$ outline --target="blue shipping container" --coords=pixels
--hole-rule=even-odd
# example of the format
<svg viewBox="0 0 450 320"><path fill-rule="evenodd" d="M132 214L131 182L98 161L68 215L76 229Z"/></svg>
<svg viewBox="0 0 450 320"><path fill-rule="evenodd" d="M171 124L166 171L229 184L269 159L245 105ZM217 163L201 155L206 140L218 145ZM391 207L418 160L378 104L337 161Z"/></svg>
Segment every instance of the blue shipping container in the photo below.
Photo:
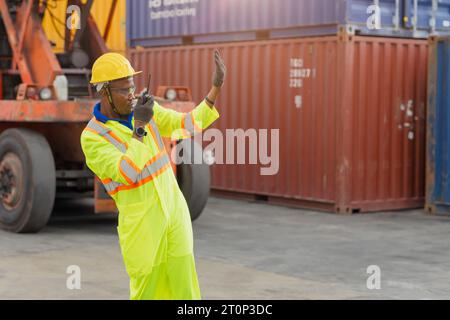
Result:
<svg viewBox="0 0 450 320"><path fill-rule="evenodd" d="M450 213L450 37L434 38L430 39L429 71L428 80L427 143L426 198L426 209L431 213Z"/></svg>
<svg viewBox="0 0 450 320"><path fill-rule="evenodd" d="M328 35L335 34L341 30L346 30L351 33L370 35L426 38L431 33L450 33L450 0L127 0L127 41L129 46L159 46L195 43L246 41L267 38ZM376 17L380 18L380 29L374 28L367 21L377 21Z"/></svg>
<svg viewBox="0 0 450 320"><path fill-rule="evenodd" d="M404 7L402 8L403 16L403 21L405 28L415 30L424 30L432 34L447 33L450 27L450 18L449 14L450 10L450 0L408 0L404 2Z"/></svg>

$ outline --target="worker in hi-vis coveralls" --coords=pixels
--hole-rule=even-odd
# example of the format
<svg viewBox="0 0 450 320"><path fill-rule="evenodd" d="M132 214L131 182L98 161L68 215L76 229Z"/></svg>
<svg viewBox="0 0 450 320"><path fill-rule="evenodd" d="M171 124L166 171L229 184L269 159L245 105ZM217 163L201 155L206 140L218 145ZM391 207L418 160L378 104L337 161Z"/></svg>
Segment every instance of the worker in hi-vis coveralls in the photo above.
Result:
<svg viewBox="0 0 450 320"><path fill-rule="evenodd" d="M133 77L142 72L136 72L125 57L117 53L107 53L98 58L93 65L91 83L95 85L102 100L95 105L92 118L81 135L81 143L87 165L102 182L107 192L114 200L119 211L118 228L119 242L126 270L130 278L130 299L201 299L193 251L193 239L192 224L187 203L179 187L161 137L174 138L174 134L179 133L178 139L190 137L211 125L220 116L214 105L224 81L226 68L219 53L216 49L214 53L215 65L211 89L203 101L189 113L177 112L159 105L148 92L144 91L136 101Z"/></svg>

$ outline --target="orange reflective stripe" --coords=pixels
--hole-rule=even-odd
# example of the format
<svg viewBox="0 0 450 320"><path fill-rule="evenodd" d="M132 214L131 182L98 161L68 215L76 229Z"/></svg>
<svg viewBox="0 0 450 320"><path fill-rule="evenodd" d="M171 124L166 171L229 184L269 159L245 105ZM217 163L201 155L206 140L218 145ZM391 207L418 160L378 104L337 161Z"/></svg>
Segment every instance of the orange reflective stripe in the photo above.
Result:
<svg viewBox="0 0 450 320"><path fill-rule="evenodd" d="M169 168L171 167L170 161L168 161L168 156L165 164L160 168L146 177L142 179L141 179L135 183L127 185L123 185L123 184L119 185L116 189L110 192L108 192L108 194L113 195L120 191L129 190L139 187L151 181L160 175Z"/></svg>
<svg viewBox="0 0 450 320"><path fill-rule="evenodd" d="M196 123L192 112L190 112L185 114L182 120L182 129L186 129L189 133L192 136L196 134L196 133L200 133L202 132L202 128L199 127Z"/></svg>
<svg viewBox="0 0 450 320"><path fill-rule="evenodd" d="M91 128L87 127L83 130L88 131L94 133L98 135L98 132Z"/></svg>
<svg viewBox="0 0 450 320"><path fill-rule="evenodd" d="M135 177L134 181L127 173L121 172L127 181L128 185L116 182L110 179L106 179L102 180L104 185L107 190L108 194L112 195L122 190L129 190L140 186L150 181L160 174L168 168L171 167L170 160L165 150L155 156L150 160L146 164L139 174Z"/></svg>
<svg viewBox="0 0 450 320"><path fill-rule="evenodd" d="M105 188L108 193L109 193L115 190L119 184L118 183L113 181L109 179L111 181L107 182L103 182L103 179L102 181Z"/></svg>
<svg viewBox="0 0 450 320"><path fill-rule="evenodd" d="M160 135L158 131L157 132L157 127L153 120L151 120L147 125L147 127L152 135L154 140L158 146L160 151L164 150L165 149L164 144Z"/></svg>
<svg viewBox="0 0 450 320"><path fill-rule="evenodd" d="M107 141L112 144L122 152L124 153L128 147L128 145L123 141L117 135L112 132L112 130L97 120L96 120L94 116L89 122L85 130L87 130L94 133L99 135L105 139Z"/></svg>
<svg viewBox="0 0 450 320"><path fill-rule="evenodd" d="M122 166L119 166L119 170L121 174L129 184L133 184L134 182L127 174L125 171L126 170L123 170Z"/></svg>
<svg viewBox="0 0 450 320"><path fill-rule="evenodd" d="M165 150L161 136L160 136L155 123L152 120L147 126L160 150L161 151L146 163L142 170L139 170L138 166L130 159L124 155L121 158L119 164L119 171L120 173L128 183L127 185L114 181L109 178L103 179L101 180L108 194L113 195L122 190L128 190L136 188L152 180L171 167L170 160ZM101 136L125 154L128 144L121 139L109 128L94 118L92 118L85 130L92 132Z"/></svg>
<svg viewBox="0 0 450 320"><path fill-rule="evenodd" d="M146 178L136 183L136 187L140 186L152 180L161 174L167 169L170 167L170 162L166 164L163 167L156 171L153 175L149 176ZM130 186L125 186L128 187ZM120 190L120 187L119 188Z"/></svg>
<svg viewBox="0 0 450 320"><path fill-rule="evenodd" d="M153 130L149 124L148 127L148 128L150 132L153 137L154 140L158 146L159 146L155 132Z"/></svg>
<svg viewBox="0 0 450 320"><path fill-rule="evenodd" d="M116 140L120 143L125 145L126 148L128 148L128 144L119 138L114 132L110 131L109 134Z"/></svg>
<svg viewBox="0 0 450 320"><path fill-rule="evenodd" d="M93 118L94 122L95 122L99 125L109 130L108 133L111 136L118 142L126 146L126 148L128 148L128 144L119 137L109 128L102 123L100 122L95 118Z"/></svg>
<svg viewBox="0 0 450 320"><path fill-rule="evenodd" d="M135 183L141 170L134 163L134 162L125 155L123 155L119 163L119 169L121 173L127 181L129 183Z"/></svg>
<svg viewBox="0 0 450 320"><path fill-rule="evenodd" d="M182 136L183 138L187 138L191 137L191 133L185 128L185 116L183 116L183 118L181 120L181 124ZM177 137L174 139L176 140L179 138Z"/></svg>
<svg viewBox="0 0 450 320"><path fill-rule="evenodd" d="M124 154L123 158L132 168L133 166L133 169L139 172L140 170L136 164L130 159L125 155Z"/></svg>
<svg viewBox="0 0 450 320"><path fill-rule="evenodd" d="M151 181L157 177L170 167L170 163L169 163L159 170L153 175L146 178L132 185L124 185L117 187L114 191L110 192L108 192L108 194L113 195L120 191L129 190L143 185Z"/></svg>
<svg viewBox="0 0 450 320"><path fill-rule="evenodd" d="M104 135L100 135L98 132L91 128L87 127L83 130L91 132L95 134L99 135L108 142L110 143L110 142Z"/></svg>
<svg viewBox="0 0 450 320"><path fill-rule="evenodd" d="M161 152L159 153L149 160L145 165L146 167L157 161L157 160L166 154L166 152Z"/></svg>

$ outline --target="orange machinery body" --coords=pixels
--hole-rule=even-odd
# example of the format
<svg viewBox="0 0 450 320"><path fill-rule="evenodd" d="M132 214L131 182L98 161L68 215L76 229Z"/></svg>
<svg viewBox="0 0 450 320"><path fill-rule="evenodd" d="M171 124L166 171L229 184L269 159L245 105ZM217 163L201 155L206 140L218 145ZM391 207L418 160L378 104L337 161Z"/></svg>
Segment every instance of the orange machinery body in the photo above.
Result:
<svg viewBox="0 0 450 320"><path fill-rule="evenodd" d="M0 45L9 44L9 54L0 57L0 133L9 128L27 128L44 136L50 146L55 162L57 180L61 179L62 187L71 187L68 194L95 195L96 202L95 209L96 213L116 211L116 207L92 173L85 167L85 161L80 144L80 134L92 116L92 108L97 101L88 82L93 61L102 54L108 51L104 40L109 30L110 20L102 36L89 12L92 1L69 0L68 5L79 5L81 9L81 29L71 39L70 30L66 31L65 55L57 57L44 33L41 23L45 9L40 1L26 0L17 5L18 1L0 0L0 27L6 37ZM58 100L54 80L59 75L65 75L70 81L86 82L86 96L63 100ZM189 89L178 88L184 93L185 101L167 101L157 98L163 106L182 112L189 112L194 106ZM40 99L39 92L45 88L50 89L52 97L47 100ZM90 59L86 66L62 66L63 61L72 61L74 65L81 64L86 56ZM165 139L165 144L169 155L174 144L171 140ZM163 96L168 87L159 87L157 94ZM110 8L113 12L115 4ZM176 170L176 166L172 164L173 169Z"/></svg>

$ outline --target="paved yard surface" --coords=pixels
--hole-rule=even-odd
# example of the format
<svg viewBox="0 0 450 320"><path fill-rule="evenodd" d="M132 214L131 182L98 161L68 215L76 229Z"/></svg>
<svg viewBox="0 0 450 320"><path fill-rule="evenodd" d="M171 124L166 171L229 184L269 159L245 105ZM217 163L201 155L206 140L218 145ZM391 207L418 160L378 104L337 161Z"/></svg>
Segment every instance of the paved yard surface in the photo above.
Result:
<svg viewBox="0 0 450 320"><path fill-rule="evenodd" d="M203 299L450 299L450 217L425 216L420 210L342 216L210 197L205 213L194 223L195 250ZM112 215L92 216L92 202L59 202L49 225L38 234L22 235L0 231L0 299L128 299L128 280L121 258L116 231L116 217ZM81 290L70 290L66 288L67 268L70 264L81 267ZM381 270L381 289L372 291L367 288L367 268L376 264Z"/></svg>

